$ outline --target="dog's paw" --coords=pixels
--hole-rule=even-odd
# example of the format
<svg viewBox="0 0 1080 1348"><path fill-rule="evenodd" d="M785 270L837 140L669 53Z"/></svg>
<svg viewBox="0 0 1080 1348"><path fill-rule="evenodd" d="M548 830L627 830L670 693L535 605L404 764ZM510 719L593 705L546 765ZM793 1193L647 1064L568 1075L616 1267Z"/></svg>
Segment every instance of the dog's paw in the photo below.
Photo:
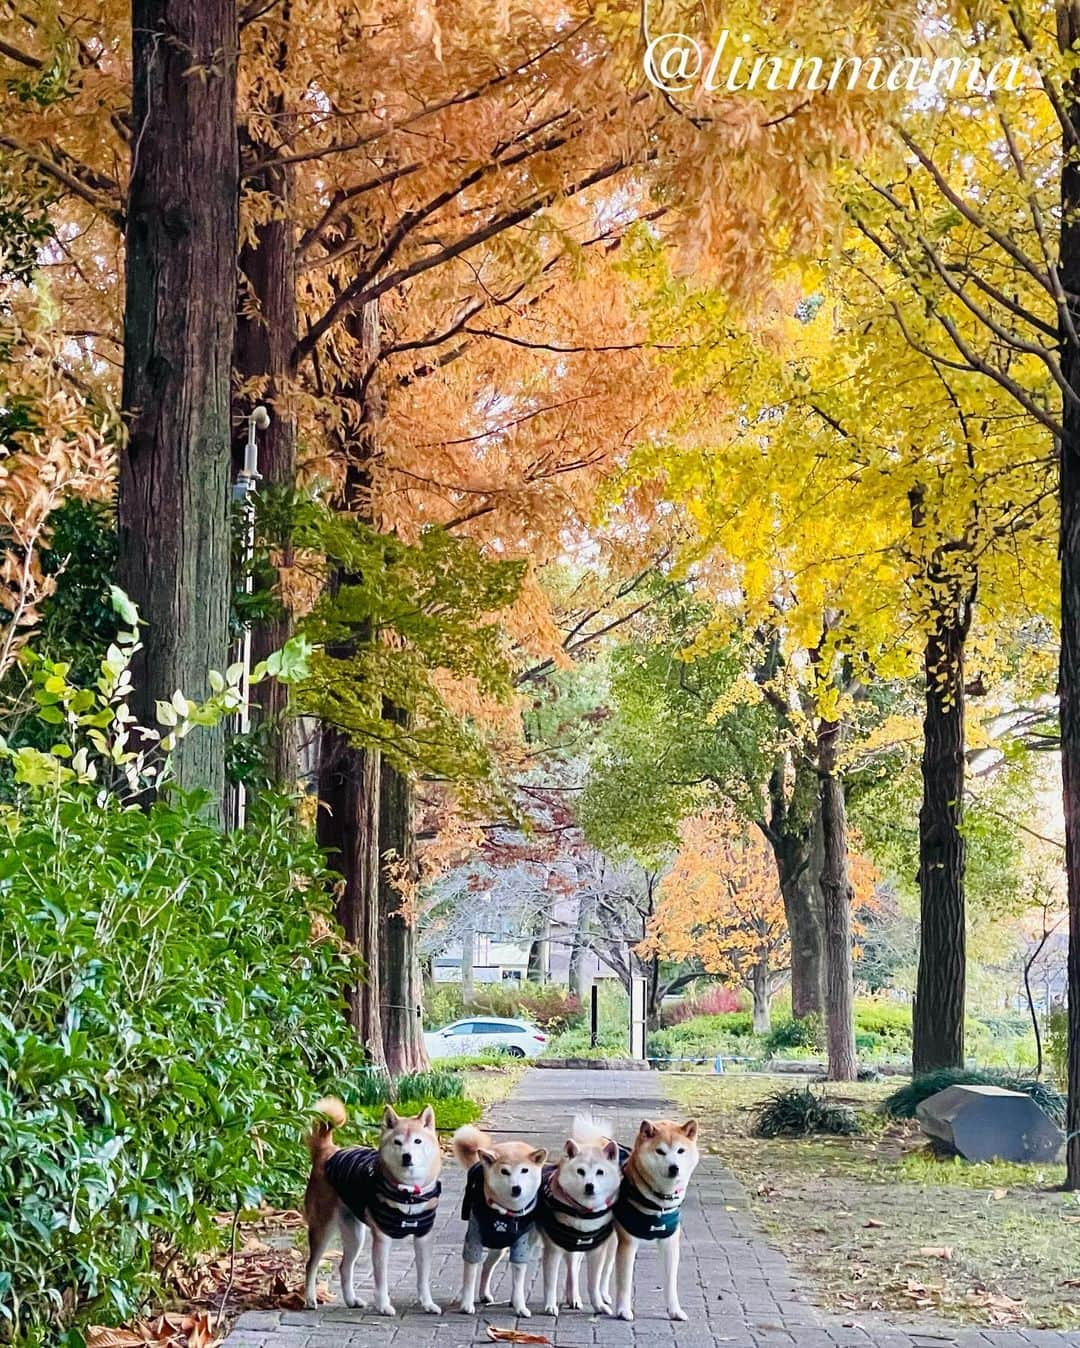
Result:
<svg viewBox="0 0 1080 1348"><path fill-rule="evenodd" d="M532 1313L526 1305L523 1304L519 1306L513 1306L512 1309L519 1317L526 1318L531 1318Z"/></svg>
<svg viewBox="0 0 1080 1348"><path fill-rule="evenodd" d="M472 1302L461 1301L459 1308L460 1312L465 1315L473 1315L476 1313L475 1304Z"/></svg>
<svg viewBox="0 0 1080 1348"><path fill-rule="evenodd" d="M388 1301L383 1302L377 1302L374 1308L377 1314L387 1317L392 1317L396 1316L396 1308Z"/></svg>
<svg viewBox="0 0 1080 1348"><path fill-rule="evenodd" d="M558 1317L559 1313L559 1307L555 1304L546 1304L543 1309L543 1314L554 1317Z"/></svg>
<svg viewBox="0 0 1080 1348"><path fill-rule="evenodd" d="M672 1321L680 1321L684 1322L688 1320L688 1316L684 1310L678 1305L669 1309L669 1316Z"/></svg>
<svg viewBox="0 0 1080 1348"><path fill-rule="evenodd" d="M481 1305L490 1306L495 1304L495 1297L489 1293L482 1293L478 1299Z"/></svg>
<svg viewBox="0 0 1080 1348"><path fill-rule="evenodd" d="M570 1298L565 1301L564 1304L568 1309L577 1310L581 1310L584 1304L582 1299L579 1295L578 1297Z"/></svg>
<svg viewBox="0 0 1080 1348"><path fill-rule="evenodd" d="M440 1305L432 1300L421 1302L421 1307L427 1314L436 1315L440 1315L443 1313Z"/></svg>
<svg viewBox="0 0 1080 1348"><path fill-rule="evenodd" d="M305 1298L304 1304L305 1308L310 1310L317 1309L319 1304L316 1298Z"/></svg>
<svg viewBox="0 0 1080 1348"><path fill-rule="evenodd" d="M367 1303L360 1297L353 1296L351 1299L347 1297L343 1298L346 1306L353 1309L364 1309Z"/></svg>
<svg viewBox="0 0 1080 1348"><path fill-rule="evenodd" d="M634 1321L634 1314L632 1310L628 1308L621 1308L616 1311L616 1317L625 1321Z"/></svg>
<svg viewBox="0 0 1080 1348"><path fill-rule="evenodd" d="M593 1302L593 1314L611 1316L613 1313L613 1307L611 1303L606 1301Z"/></svg>

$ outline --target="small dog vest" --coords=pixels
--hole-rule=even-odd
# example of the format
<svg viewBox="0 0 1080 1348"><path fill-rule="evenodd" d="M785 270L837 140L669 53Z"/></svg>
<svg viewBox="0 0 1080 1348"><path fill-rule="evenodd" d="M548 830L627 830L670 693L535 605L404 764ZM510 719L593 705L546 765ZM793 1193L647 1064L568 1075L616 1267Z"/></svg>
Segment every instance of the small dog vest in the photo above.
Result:
<svg viewBox="0 0 1080 1348"><path fill-rule="evenodd" d="M537 1223L553 1242L567 1252L588 1252L597 1248L610 1236L613 1230L612 1207L594 1212L564 1201L552 1193L552 1184L557 1176L558 1165L544 1166ZM582 1230L568 1224L559 1218L569 1216L581 1219L595 1219L599 1225L591 1229Z"/></svg>
<svg viewBox="0 0 1080 1348"><path fill-rule="evenodd" d="M378 1151L369 1147L358 1146L338 1150L329 1157L325 1165L326 1177L343 1203L361 1220L369 1220L384 1234L393 1239L425 1236L432 1229L442 1188L440 1180L424 1191L415 1186L400 1185L387 1176L380 1164Z"/></svg>
<svg viewBox="0 0 1080 1348"><path fill-rule="evenodd" d="M631 1235L640 1240L660 1240L669 1238L679 1229L681 1206L667 1208L642 1194L625 1173L613 1212L615 1220Z"/></svg>
<svg viewBox="0 0 1080 1348"><path fill-rule="evenodd" d="M483 1164L478 1162L469 1169L461 1213L462 1220L468 1221L471 1216L477 1221L484 1249L504 1249L511 1246L532 1227L536 1217L538 1197L534 1197L527 1208L519 1212L511 1212L492 1205L485 1192L483 1181Z"/></svg>

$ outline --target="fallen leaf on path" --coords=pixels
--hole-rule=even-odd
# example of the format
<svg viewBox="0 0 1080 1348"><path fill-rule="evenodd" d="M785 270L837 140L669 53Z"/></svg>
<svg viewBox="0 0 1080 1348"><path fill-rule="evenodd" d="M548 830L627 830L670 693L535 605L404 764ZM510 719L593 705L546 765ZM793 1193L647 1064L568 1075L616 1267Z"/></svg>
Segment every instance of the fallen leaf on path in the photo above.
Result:
<svg viewBox="0 0 1080 1348"><path fill-rule="evenodd" d="M874 1218L870 1218L863 1224L867 1228L871 1228L880 1229L885 1227L885 1223L882 1221Z"/></svg>
<svg viewBox="0 0 1080 1348"><path fill-rule="evenodd" d="M142 1348L147 1341L142 1333L127 1329L102 1326L90 1326L85 1337L87 1348Z"/></svg>
<svg viewBox="0 0 1080 1348"><path fill-rule="evenodd" d="M993 1190L991 1194L992 1199L1000 1201L1006 1197L1008 1193L1007 1188L999 1188Z"/></svg>
<svg viewBox="0 0 1080 1348"><path fill-rule="evenodd" d="M510 1328L503 1328L487 1325L487 1336L490 1341L503 1342L550 1345L552 1341L543 1334L528 1332Z"/></svg>
<svg viewBox="0 0 1080 1348"><path fill-rule="evenodd" d="M918 1252L921 1256L946 1260L951 1260L953 1257L953 1247L947 1246L925 1246L920 1248Z"/></svg>

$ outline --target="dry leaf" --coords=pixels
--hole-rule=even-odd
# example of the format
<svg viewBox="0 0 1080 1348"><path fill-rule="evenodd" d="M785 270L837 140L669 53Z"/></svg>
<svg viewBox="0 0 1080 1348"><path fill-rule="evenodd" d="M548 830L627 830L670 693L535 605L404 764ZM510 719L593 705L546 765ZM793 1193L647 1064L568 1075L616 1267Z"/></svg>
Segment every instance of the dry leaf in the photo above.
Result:
<svg viewBox="0 0 1080 1348"><path fill-rule="evenodd" d="M143 1334L129 1329L103 1326L90 1326L85 1335L87 1348L142 1348L147 1341Z"/></svg>
<svg viewBox="0 0 1080 1348"><path fill-rule="evenodd" d="M993 1190L991 1194L992 1199L999 1201L1007 1196L1008 1192L1007 1188L999 1188Z"/></svg>
<svg viewBox="0 0 1080 1348"><path fill-rule="evenodd" d="M546 1335L509 1328L503 1328L487 1325L487 1336L490 1341L517 1343L550 1345L552 1341Z"/></svg>
<svg viewBox="0 0 1080 1348"><path fill-rule="evenodd" d="M953 1247L945 1246L925 1246L920 1248L918 1252L921 1256L946 1260L951 1260L953 1257Z"/></svg>
<svg viewBox="0 0 1080 1348"><path fill-rule="evenodd" d="M885 1223L879 1219L870 1218L863 1224L867 1228L873 1228L880 1229L885 1227Z"/></svg>

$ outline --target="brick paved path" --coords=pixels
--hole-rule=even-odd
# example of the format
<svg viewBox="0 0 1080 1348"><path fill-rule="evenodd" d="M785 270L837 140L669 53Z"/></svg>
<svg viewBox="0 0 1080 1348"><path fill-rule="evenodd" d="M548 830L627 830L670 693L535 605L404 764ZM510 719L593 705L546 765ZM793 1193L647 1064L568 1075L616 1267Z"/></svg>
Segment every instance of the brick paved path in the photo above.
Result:
<svg viewBox="0 0 1080 1348"><path fill-rule="evenodd" d="M689 1324L672 1324L664 1311L656 1252L643 1250L637 1261L635 1322L629 1323L566 1310L556 1322L539 1312L539 1284L530 1293L531 1320L521 1320L520 1328L547 1334L557 1348L615 1345L642 1348L902 1348L1080 1348L1080 1332L953 1330L940 1324L902 1327L881 1316L859 1314L846 1321L814 1307L809 1289L801 1286L781 1254L769 1245L755 1227L742 1188L715 1157L706 1156L697 1170L684 1211L680 1289ZM460 1289L462 1225L459 1216L463 1175L450 1163L443 1172L444 1195L436 1228L433 1291L445 1311L442 1317L428 1316L417 1308L410 1242L396 1243L391 1265L391 1293L399 1314L393 1320L337 1303L313 1311L249 1312L240 1317L226 1348L459 1348L487 1342L486 1325L514 1326L518 1320L504 1305L484 1308L476 1317L464 1317L454 1307ZM614 1124L615 1136L629 1141L642 1117L670 1113L660 1073L540 1070L529 1071L510 1097L492 1110L487 1124L495 1134L519 1135L558 1150L574 1113L588 1107ZM357 1291L370 1304L372 1298L369 1244L357 1264ZM509 1296L509 1277L504 1263L495 1295Z"/></svg>

